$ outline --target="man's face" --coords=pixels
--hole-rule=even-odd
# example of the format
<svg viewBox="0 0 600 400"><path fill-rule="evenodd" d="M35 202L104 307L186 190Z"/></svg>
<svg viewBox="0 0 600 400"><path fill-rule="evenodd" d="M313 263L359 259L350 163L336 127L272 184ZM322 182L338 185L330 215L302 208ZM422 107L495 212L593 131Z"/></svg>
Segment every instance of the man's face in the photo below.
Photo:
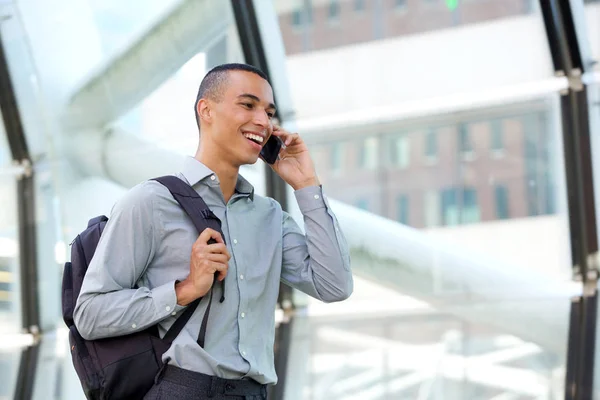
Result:
<svg viewBox="0 0 600 400"><path fill-rule="evenodd" d="M256 163L262 148L272 133L272 121L275 111L272 88L269 83L256 74L245 71L229 71L222 98L220 102L211 102L212 114L211 122L213 135L212 141L216 144L222 155L236 166Z"/></svg>

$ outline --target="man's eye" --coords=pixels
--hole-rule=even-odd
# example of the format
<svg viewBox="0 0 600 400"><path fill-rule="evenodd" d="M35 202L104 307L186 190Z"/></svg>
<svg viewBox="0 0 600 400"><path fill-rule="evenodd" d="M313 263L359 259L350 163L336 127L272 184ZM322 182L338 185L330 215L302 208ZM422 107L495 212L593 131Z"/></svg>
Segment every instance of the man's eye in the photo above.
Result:
<svg viewBox="0 0 600 400"><path fill-rule="evenodd" d="M253 104L249 103L242 103L243 106L249 109L253 108Z"/></svg>
<svg viewBox="0 0 600 400"><path fill-rule="evenodd" d="M268 113L267 114L269 118L274 118L274 113L270 112Z"/></svg>

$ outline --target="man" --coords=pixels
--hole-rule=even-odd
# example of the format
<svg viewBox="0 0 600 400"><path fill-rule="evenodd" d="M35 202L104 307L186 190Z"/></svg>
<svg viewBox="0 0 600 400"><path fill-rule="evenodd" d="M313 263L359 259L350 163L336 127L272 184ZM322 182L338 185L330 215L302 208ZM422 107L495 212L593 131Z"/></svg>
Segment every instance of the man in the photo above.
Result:
<svg viewBox="0 0 600 400"><path fill-rule="evenodd" d="M225 296L224 302L212 301L204 349L197 344L201 321L206 311L208 301L201 301L197 310L163 357L168 366L161 372L146 398L191 399L243 399L266 398L265 384L276 384L273 353L274 333L274 314L280 281L325 302L341 301L349 297L353 289L348 249L335 217L327 205L306 145L298 135L289 133L271 123L275 112L272 89L262 71L244 64L225 64L212 69L202 81L195 106L195 111L200 130L200 143L194 158L187 159L179 176L193 187L222 222L223 237L209 228L199 235L191 222L164 186L154 181L147 181L133 188L114 207L84 281L74 314L75 324L83 337L88 340L128 334L158 324L161 335L165 333L186 305L208 293L218 272L215 298ZM253 188L239 173L240 166L255 163L263 146L272 134L281 138L285 146L272 168L295 190L295 198L304 217L306 236L275 200L254 195ZM217 243L207 244L213 238Z"/></svg>

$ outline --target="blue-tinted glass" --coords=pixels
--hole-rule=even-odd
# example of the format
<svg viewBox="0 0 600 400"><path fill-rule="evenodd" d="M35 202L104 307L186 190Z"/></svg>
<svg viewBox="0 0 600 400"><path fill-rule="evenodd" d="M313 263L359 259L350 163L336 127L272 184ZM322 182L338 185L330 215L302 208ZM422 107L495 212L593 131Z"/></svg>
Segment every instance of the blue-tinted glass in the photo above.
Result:
<svg viewBox="0 0 600 400"><path fill-rule="evenodd" d="M407 195L400 195L397 200L397 220L401 223L407 225L409 224L409 199Z"/></svg>
<svg viewBox="0 0 600 400"><path fill-rule="evenodd" d="M342 168L342 145L339 143L334 143L331 147L331 168L334 170L338 170Z"/></svg>
<svg viewBox="0 0 600 400"><path fill-rule="evenodd" d="M506 186L502 185L497 185L495 188L495 197L496 219L505 219L509 218L508 190Z"/></svg>
<svg viewBox="0 0 600 400"><path fill-rule="evenodd" d="M427 131L426 136L425 151L425 155L428 157L436 157L437 153L437 132L433 129L431 129Z"/></svg>
<svg viewBox="0 0 600 400"><path fill-rule="evenodd" d="M292 16L292 24L297 27L301 26L302 24L302 10L300 9L295 9L292 13L291 18Z"/></svg>
<svg viewBox="0 0 600 400"><path fill-rule="evenodd" d="M460 152L463 153L471 152L473 150L472 145L470 141L468 126L466 124L462 123L458 125L459 145Z"/></svg>
<svg viewBox="0 0 600 400"><path fill-rule="evenodd" d="M503 138L503 125L501 120L493 120L490 122L491 138L491 149L497 151L504 149Z"/></svg>
<svg viewBox="0 0 600 400"><path fill-rule="evenodd" d="M355 206L360 209L364 210L368 210L369 208L369 203L367 199L360 199L355 202Z"/></svg>
<svg viewBox="0 0 600 400"><path fill-rule="evenodd" d="M329 11L328 15L330 19L335 19L339 18L340 10L340 5L338 0L330 0L329 7Z"/></svg>

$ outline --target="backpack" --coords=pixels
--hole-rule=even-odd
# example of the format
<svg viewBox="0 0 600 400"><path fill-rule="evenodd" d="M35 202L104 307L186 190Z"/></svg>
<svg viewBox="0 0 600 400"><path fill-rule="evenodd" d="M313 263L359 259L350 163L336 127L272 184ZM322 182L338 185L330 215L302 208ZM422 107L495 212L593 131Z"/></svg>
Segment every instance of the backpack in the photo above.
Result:
<svg viewBox="0 0 600 400"><path fill-rule="evenodd" d="M62 304L63 318L69 330L69 340L73 364L88 400L141 399L150 390L158 373L163 365L162 356L186 324L196 309L201 298L190 303L161 340L156 325L145 330L124 336L114 337L88 341L82 338L74 324L73 313L89 263L93 256L108 219L105 215L90 220L86 229L77 236L71 244L71 261L65 264L62 285ZM166 176L154 179L167 187L173 196L191 219L199 233L209 227L221 233L221 222L211 211L200 196L187 183L175 176ZM208 317L212 300L212 287L210 300L202 322L198 343L203 347Z"/></svg>

